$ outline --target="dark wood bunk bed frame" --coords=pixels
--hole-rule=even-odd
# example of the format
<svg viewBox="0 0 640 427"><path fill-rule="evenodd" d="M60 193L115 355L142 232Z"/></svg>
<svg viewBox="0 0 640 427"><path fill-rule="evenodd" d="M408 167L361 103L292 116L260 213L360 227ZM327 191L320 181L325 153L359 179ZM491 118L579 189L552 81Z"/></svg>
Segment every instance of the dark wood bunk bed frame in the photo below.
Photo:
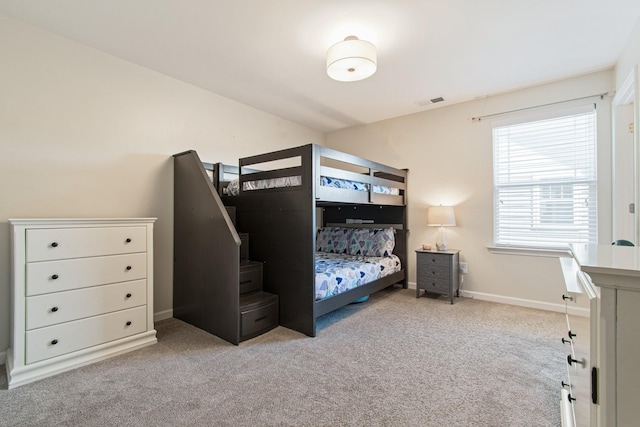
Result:
<svg viewBox="0 0 640 427"><path fill-rule="evenodd" d="M355 156L313 144L240 159L238 168L217 164L206 164L212 174L213 182L224 204L230 206L236 206L238 229L251 234L250 249L253 258L264 262L264 290L279 296L279 324L312 337L316 335L316 318L396 283L407 289L407 170L397 169ZM318 225L329 226L382 228L392 226L396 229L396 241L394 253L400 258L402 269L398 272L332 297L315 301L315 265L316 233ZM243 191L244 182L301 175L303 185L257 190ZM369 184L369 192L333 188L320 185L321 176L343 179ZM224 196L225 172L239 175L239 196ZM373 193L373 184L399 188L399 196ZM265 164L293 160L298 165L278 169L264 170ZM347 224L348 220L366 220L367 223Z"/></svg>

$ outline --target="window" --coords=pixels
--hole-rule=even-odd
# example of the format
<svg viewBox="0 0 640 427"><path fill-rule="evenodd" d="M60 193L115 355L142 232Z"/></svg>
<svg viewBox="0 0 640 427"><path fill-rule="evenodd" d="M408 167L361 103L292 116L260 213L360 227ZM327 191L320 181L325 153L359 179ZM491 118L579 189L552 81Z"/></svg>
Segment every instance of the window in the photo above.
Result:
<svg viewBox="0 0 640 427"><path fill-rule="evenodd" d="M597 242L596 151L596 116L594 106L577 110L561 112L539 120L493 127L494 179L494 237L496 246L539 247L547 248L564 247L570 243L593 243Z"/></svg>

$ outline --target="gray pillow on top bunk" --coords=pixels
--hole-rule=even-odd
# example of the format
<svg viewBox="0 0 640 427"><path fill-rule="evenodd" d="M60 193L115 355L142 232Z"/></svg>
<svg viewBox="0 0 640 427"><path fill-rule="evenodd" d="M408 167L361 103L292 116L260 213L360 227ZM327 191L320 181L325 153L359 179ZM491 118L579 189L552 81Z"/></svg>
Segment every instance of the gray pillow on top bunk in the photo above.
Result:
<svg viewBox="0 0 640 427"><path fill-rule="evenodd" d="M316 241L316 250L319 252L345 254L378 257L391 256L395 245L395 238L393 228L351 228L329 227L323 227L318 230Z"/></svg>

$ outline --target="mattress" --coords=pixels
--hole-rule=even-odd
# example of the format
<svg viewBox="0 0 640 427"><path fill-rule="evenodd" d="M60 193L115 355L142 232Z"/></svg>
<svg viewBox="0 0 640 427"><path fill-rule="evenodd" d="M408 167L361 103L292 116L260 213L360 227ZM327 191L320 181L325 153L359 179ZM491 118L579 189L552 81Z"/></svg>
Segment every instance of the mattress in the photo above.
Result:
<svg viewBox="0 0 640 427"><path fill-rule="evenodd" d="M302 177L298 175L292 176L259 180L245 181L243 185L243 191L259 190L277 188L298 186L302 185ZM369 191L369 184L360 182L332 178L322 176L320 182L321 186L367 192ZM399 189L397 188L377 185L373 185L373 192L378 194L399 195ZM225 190L227 195L236 196L239 192L239 180L235 179L229 183Z"/></svg>
<svg viewBox="0 0 640 427"><path fill-rule="evenodd" d="M370 257L320 252L316 252L315 267L315 300L320 300L331 297L376 280L401 270L400 259L394 255L387 257Z"/></svg>

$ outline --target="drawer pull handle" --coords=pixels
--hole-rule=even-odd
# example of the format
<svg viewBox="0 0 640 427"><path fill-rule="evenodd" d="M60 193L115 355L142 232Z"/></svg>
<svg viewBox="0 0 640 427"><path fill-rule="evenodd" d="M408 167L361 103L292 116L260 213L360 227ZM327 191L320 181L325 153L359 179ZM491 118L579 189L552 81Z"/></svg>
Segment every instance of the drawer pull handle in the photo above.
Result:
<svg viewBox="0 0 640 427"><path fill-rule="evenodd" d="M572 296L568 296L563 294L562 299L565 300L573 301L573 297Z"/></svg>
<svg viewBox="0 0 640 427"><path fill-rule="evenodd" d="M51 277L52 280L56 280L60 277L56 274L53 274Z"/></svg>
<svg viewBox="0 0 640 427"><path fill-rule="evenodd" d="M59 340L55 339L51 341L51 345L55 345L59 342L57 341Z"/></svg>
<svg viewBox="0 0 640 427"><path fill-rule="evenodd" d="M571 357L571 355L568 355L567 358L567 363L571 366L573 366L573 363L580 365L584 365L585 363L585 361L580 361Z"/></svg>
<svg viewBox="0 0 640 427"><path fill-rule="evenodd" d="M266 315L255 319L255 322L258 322L263 320L267 318L268 316Z"/></svg>
<svg viewBox="0 0 640 427"><path fill-rule="evenodd" d="M126 265L126 270L128 271L132 269L132 266L128 265L127 267Z"/></svg>
<svg viewBox="0 0 640 427"><path fill-rule="evenodd" d="M55 248L56 247L58 246L58 243L56 242L52 242L50 246Z"/></svg>
<svg viewBox="0 0 640 427"><path fill-rule="evenodd" d="M129 326L133 323L131 321L127 321L126 324L126 326Z"/></svg>
<svg viewBox="0 0 640 427"><path fill-rule="evenodd" d="M568 401L571 403L577 400L575 399L577 398L572 397L571 394L568 394Z"/></svg>
<svg viewBox="0 0 640 427"><path fill-rule="evenodd" d="M562 388L570 387L570 384L569 383L565 383L563 380L561 383L562 384Z"/></svg>
<svg viewBox="0 0 640 427"><path fill-rule="evenodd" d="M51 308L51 312L56 312L58 311L58 307L56 306L55 306Z"/></svg>
<svg viewBox="0 0 640 427"><path fill-rule="evenodd" d="M131 298L132 294L131 293L127 293L126 296L126 298Z"/></svg>
<svg viewBox="0 0 640 427"><path fill-rule="evenodd" d="M578 335L576 334L571 332L571 330L568 331L568 336L571 340Z"/></svg>
<svg viewBox="0 0 640 427"><path fill-rule="evenodd" d="M132 239L130 238L128 238L124 241L127 243L131 243Z"/></svg>
<svg viewBox="0 0 640 427"><path fill-rule="evenodd" d="M562 338L562 343L564 344L571 343L571 340L568 340L564 338Z"/></svg>

